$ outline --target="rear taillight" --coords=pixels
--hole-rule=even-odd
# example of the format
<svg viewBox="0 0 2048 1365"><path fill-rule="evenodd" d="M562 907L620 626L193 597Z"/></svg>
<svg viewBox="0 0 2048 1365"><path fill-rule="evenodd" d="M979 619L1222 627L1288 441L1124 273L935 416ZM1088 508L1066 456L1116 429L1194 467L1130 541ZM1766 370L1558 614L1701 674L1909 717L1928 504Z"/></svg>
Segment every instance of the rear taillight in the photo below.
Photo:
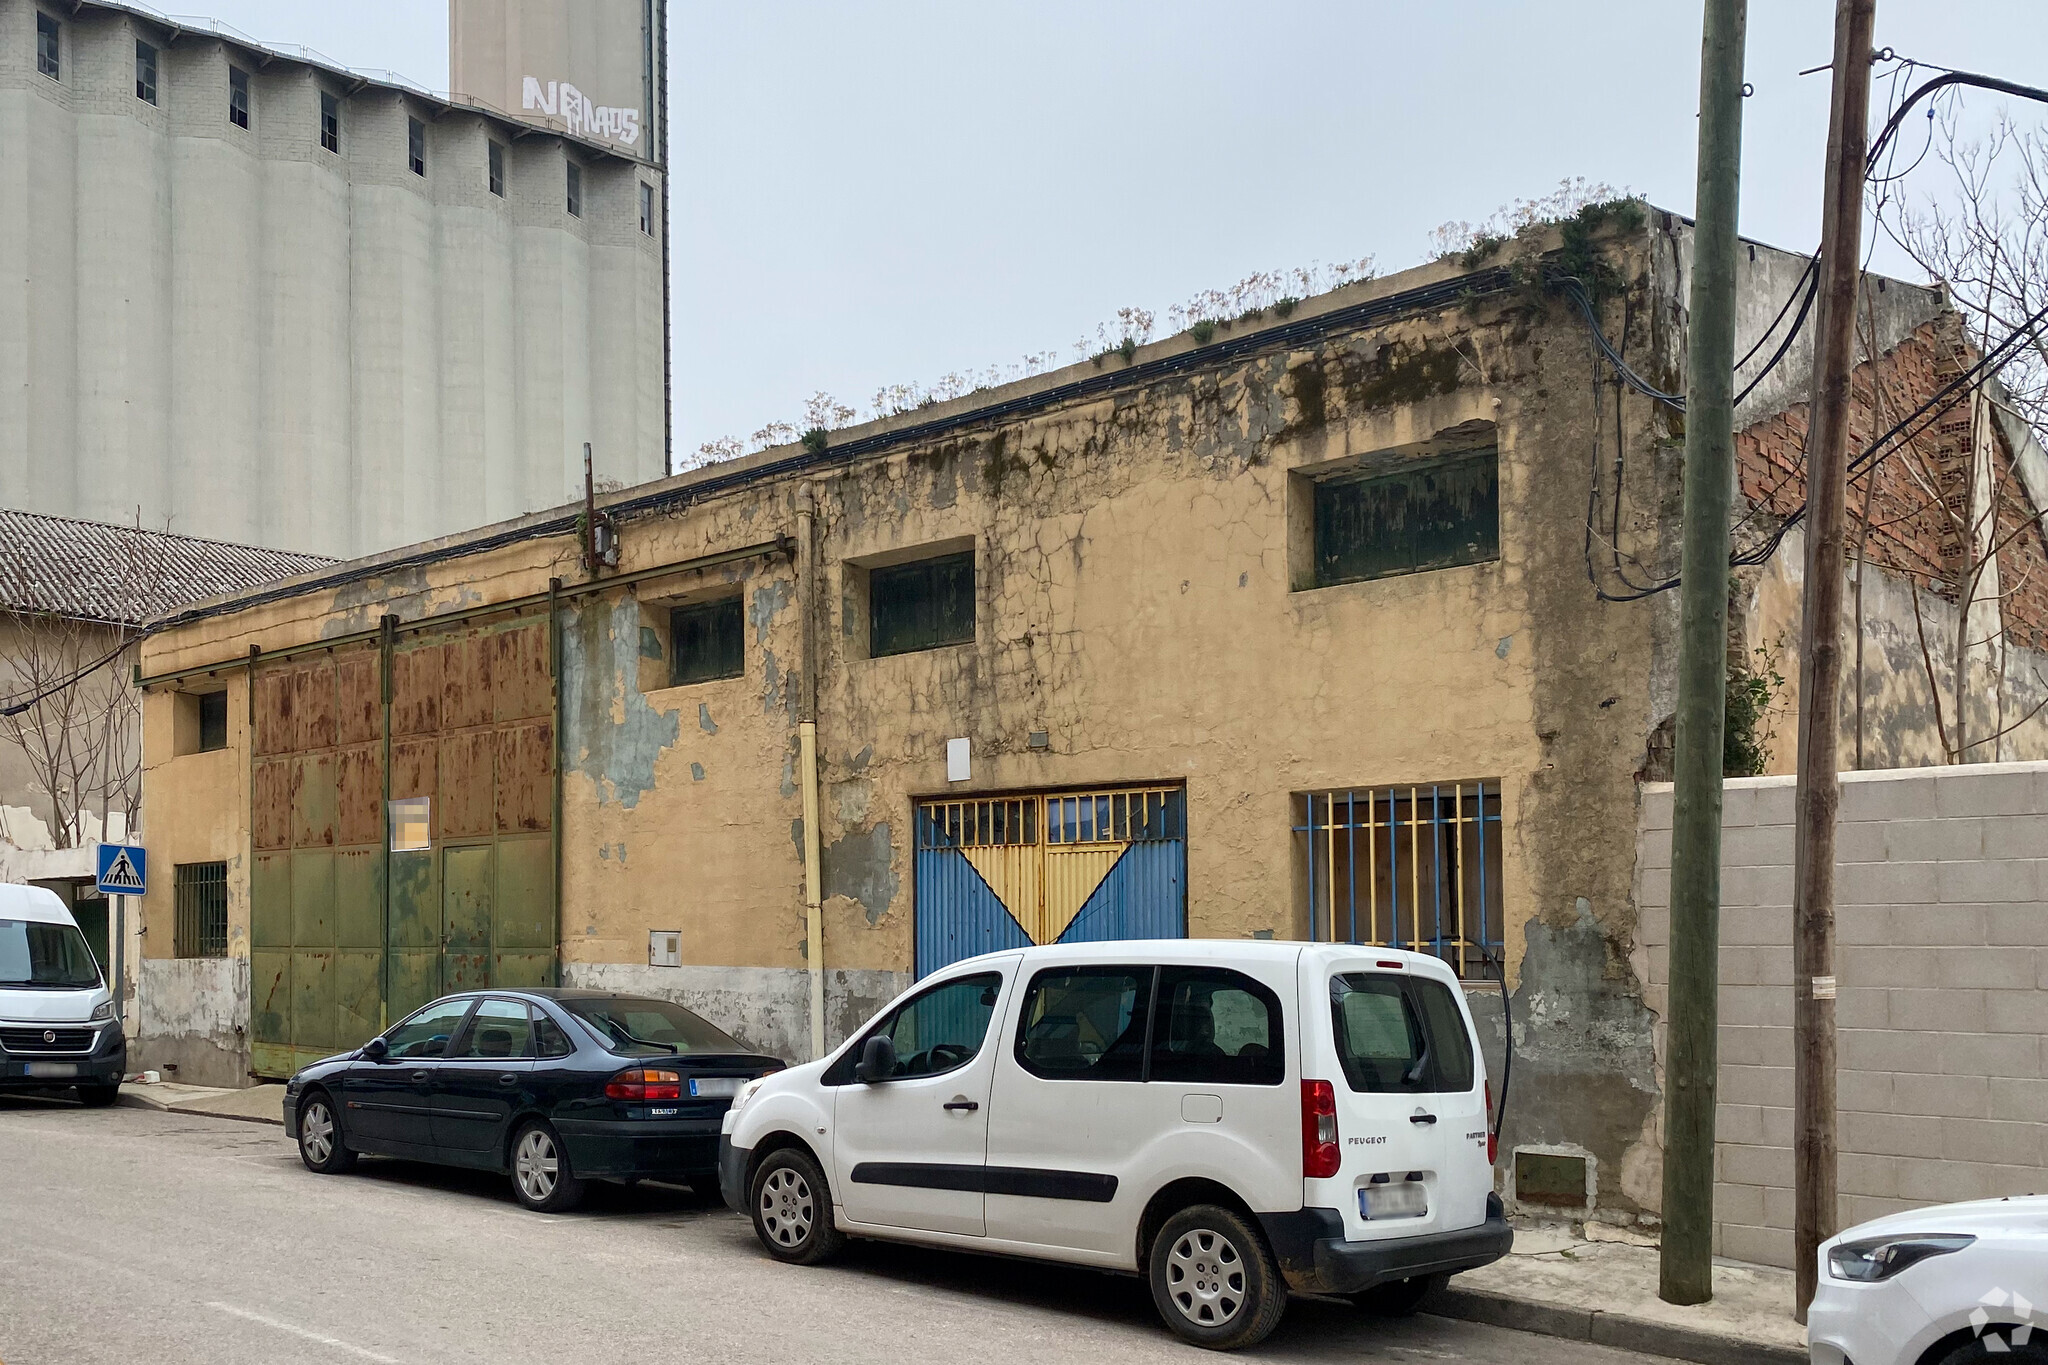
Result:
<svg viewBox="0 0 2048 1365"><path fill-rule="evenodd" d="M607 1098L622 1100L675 1100L681 1097L681 1077L679 1073L665 1070L637 1069L619 1073L604 1087Z"/></svg>
<svg viewBox="0 0 2048 1365"><path fill-rule="evenodd" d="M1485 1086L1487 1126L1487 1143L1486 1147L1489 1165L1497 1164L1498 1132L1494 1119L1493 1098L1489 1079Z"/></svg>
<svg viewBox="0 0 2048 1365"><path fill-rule="evenodd" d="M1302 1080L1301 1086L1302 1152L1304 1178L1331 1178L1338 1173L1341 1162L1338 1126L1333 1085L1324 1080Z"/></svg>

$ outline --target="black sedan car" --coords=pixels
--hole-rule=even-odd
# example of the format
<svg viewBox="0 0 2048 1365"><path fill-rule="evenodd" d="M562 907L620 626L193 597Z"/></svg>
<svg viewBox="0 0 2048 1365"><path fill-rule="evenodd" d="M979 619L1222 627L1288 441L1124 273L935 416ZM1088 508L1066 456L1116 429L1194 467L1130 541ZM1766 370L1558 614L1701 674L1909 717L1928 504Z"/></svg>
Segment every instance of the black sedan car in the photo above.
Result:
<svg viewBox="0 0 2048 1365"><path fill-rule="evenodd" d="M576 1206L589 1179L657 1179L701 1184L715 1181L720 1122L733 1097L748 1080L783 1068L781 1060L753 1052L694 1013L669 1001L590 990L537 989L466 992L439 998L356 1050L309 1065L290 1079L283 1104L285 1125L308 1169L324 1174L348 1170L362 1153L508 1172L518 1201L537 1211L559 1212Z"/></svg>

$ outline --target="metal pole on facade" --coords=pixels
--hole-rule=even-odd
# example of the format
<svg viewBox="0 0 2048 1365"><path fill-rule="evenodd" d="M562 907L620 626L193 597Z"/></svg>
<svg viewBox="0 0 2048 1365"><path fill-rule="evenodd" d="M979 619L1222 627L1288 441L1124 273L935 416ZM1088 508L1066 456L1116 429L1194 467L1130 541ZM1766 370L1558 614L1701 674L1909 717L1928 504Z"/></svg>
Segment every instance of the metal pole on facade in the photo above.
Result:
<svg viewBox="0 0 2048 1365"><path fill-rule="evenodd" d="M1842 670L1841 622L1846 548L1847 448L1875 0L1838 0L1819 277L1819 305L1806 458L1808 519L1800 671L1793 900L1794 1074L1794 1160L1796 1316L1803 1323L1817 1284L1817 1248L1837 1228L1836 1031L1833 952L1835 834L1839 804L1838 709Z"/></svg>
<svg viewBox="0 0 2048 1365"><path fill-rule="evenodd" d="M804 844L806 949L809 988L811 1053L813 1060L824 1056L826 1047L820 816L819 781L816 727L818 666L814 617L816 608L815 497L813 487L806 481L796 491L797 546L796 557L800 639L799 694L799 756L801 765Z"/></svg>
<svg viewBox="0 0 2048 1365"><path fill-rule="evenodd" d="M1667 1302L1690 1305L1710 1300L1717 1054L1719 891L1731 497L1733 478L1733 385L1738 206L1746 0L1706 0L1703 29L1693 276L1690 290L1678 701L1676 719L1670 909L1671 929L1660 1296Z"/></svg>

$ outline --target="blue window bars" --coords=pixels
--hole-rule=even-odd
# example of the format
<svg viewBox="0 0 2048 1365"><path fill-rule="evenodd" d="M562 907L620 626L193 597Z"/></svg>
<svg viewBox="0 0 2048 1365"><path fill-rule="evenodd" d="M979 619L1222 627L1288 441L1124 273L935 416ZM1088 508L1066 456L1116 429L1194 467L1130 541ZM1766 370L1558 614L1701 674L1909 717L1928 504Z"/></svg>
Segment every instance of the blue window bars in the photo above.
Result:
<svg viewBox="0 0 2048 1365"><path fill-rule="evenodd" d="M1503 952L1502 841L1501 792L1497 780L1297 793L1304 822L1292 828L1304 837L1309 939L1386 946L1434 953L1464 977L1490 977Z"/></svg>

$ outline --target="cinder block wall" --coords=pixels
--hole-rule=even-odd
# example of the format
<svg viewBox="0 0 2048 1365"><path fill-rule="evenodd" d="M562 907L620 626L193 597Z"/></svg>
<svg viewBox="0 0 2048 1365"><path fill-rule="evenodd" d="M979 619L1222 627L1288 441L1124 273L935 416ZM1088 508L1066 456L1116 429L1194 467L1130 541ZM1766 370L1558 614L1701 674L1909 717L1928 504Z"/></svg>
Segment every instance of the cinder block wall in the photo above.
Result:
<svg viewBox="0 0 2048 1365"><path fill-rule="evenodd" d="M2048 887L2048 763L2016 763L1845 774L1838 845L1839 1192L1843 1227L1914 1205L2048 1191ZM1724 810L1715 1251L1737 1259L1789 1266L1792 1256L1792 777L1728 780ZM1637 887L1641 917L1635 964L1657 1023L1659 1080L1665 1065L1672 790L1669 784L1648 784L1641 806Z"/></svg>

